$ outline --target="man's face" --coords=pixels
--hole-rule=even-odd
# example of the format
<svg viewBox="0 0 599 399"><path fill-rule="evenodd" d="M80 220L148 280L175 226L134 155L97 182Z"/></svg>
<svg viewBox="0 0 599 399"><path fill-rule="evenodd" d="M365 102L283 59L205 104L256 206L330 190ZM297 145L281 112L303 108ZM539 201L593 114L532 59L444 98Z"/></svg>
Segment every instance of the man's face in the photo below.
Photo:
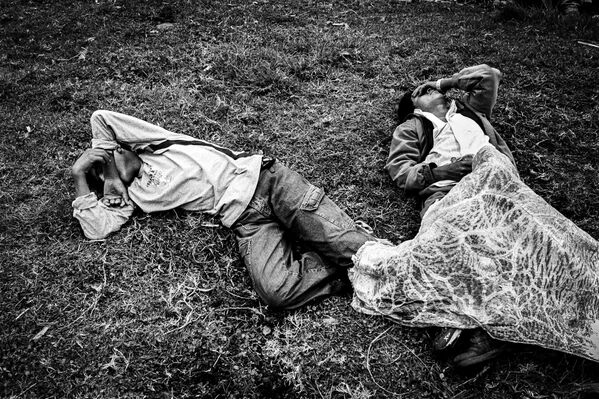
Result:
<svg viewBox="0 0 599 399"><path fill-rule="evenodd" d="M443 94L433 88L427 88L424 92L417 96L413 94L412 97L412 101L415 107L425 112L430 112L434 109L440 104L445 104L447 100Z"/></svg>

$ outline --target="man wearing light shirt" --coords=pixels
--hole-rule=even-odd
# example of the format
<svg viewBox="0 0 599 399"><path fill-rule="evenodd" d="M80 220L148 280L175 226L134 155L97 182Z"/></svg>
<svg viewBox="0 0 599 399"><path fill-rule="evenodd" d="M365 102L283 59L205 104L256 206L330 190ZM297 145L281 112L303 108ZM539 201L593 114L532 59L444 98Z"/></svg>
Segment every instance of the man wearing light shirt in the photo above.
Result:
<svg viewBox="0 0 599 399"><path fill-rule="evenodd" d="M513 157L505 142L490 124L491 113L496 101L501 72L486 65L479 65L464 69L449 78L424 83L412 92L408 92L402 97L398 109L398 117L401 123L394 132L389 155L385 168L399 188L410 194L417 194L422 202L422 216L433 203L439 200L465 175L471 172L472 156L483 146L490 143L513 161ZM459 89L464 92L460 99L454 101L447 98L444 93L450 89Z"/></svg>
<svg viewBox="0 0 599 399"><path fill-rule="evenodd" d="M146 213L180 208L220 217L221 224L234 230L241 255L260 298L273 309L294 309L314 299L341 293L348 289L347 269L352 266L351 258L365 242L375 240L366 226L355 222L317 187L276 160L257 154L236 151L183 134L171 132L161 127L122 113L100 110L91 116L92 146L79 157L72 168L76 197L72 204L74 217L78 220L85 236L90 239L103 239L120 229L131 217L136 206ZM302 243L303 252L298 251L295 241Z"/></svg>
<svg viewBox="0 0 599 399"><path fill-rule="evenodd" d="M418 195L422 205L421 216L425 215L431 206L442 199L463 177L472 171L472 157L485 145L492 144L513 162L513 157L505 142L492 126L490 120L502 74L499 70L483 64L463 69L449 78L426 82L402 97L397 110L400 124L394 131L389 155L385 168L399 188L410 194ZM465 352L455 357L454 361L460 366L468 366L485 361L496 356L501 350L485 333L478 329L470 334L470 345ZM443 328L434 340L434 347L438 350L448 349L456 343L463 331L452 328ZM451 100L444 94L451 89L462 90L459 100Z"/></svg>

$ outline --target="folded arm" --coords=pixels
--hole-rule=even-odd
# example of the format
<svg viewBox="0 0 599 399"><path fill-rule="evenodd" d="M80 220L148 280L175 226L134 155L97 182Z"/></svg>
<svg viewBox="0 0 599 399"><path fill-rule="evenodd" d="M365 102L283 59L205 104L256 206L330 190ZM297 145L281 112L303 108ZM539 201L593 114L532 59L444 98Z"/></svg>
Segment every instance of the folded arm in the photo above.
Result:
<svg viewBox="0 0 599 399"><path fill-rule="evenodd" d="M455 87L465 92L462 97L462 101L468 104L477 111L483 113L489 120L491 116L492 111L497 99L498 87L503 74L500 71L485 64L481 64L463 69L450 78L440 79L435 84L443 92Z"/></svg>
<svg viewBox="0 0 599 399"><path fill-rule="evenodd" d="M433 163L421 162L422 156L422 150L418 137L419 121L414 117L397 127L394 133L391 145L390 153L385 167L386 169L397 186L407 192L414 191L419 191L438 181L449 180L458 181L472 170L472 156L464 156L455 161L445 165L438 166Z"/></svg>
<svg viewBox="0 0 599 399"><path fill-rule="evenodd" d="M111 111L99 110L93 113L91 117L92 137L92 147L108 150L113 150L120 146L128 147L127 149L134 151L144 150L148 145L162 142L166 140L195 140L191 137L186 135L174 133L161 127L131 116Z"/></svg>
<svg viewBox="0 0 599 399"><path fill-rule="evenodd" d="M102 200L98 200L97 196L89 187L86 176L96 164L101 164L106 178L105 186L112 181L122 183L120 179L113 177L116 173L114 160L111 151L96 148L87 150L77 159L72 168L72 175L75 187L76 197L72 204L74 210L72 215L79 221L85 236L91 239L101 239L120 228L129 218L135 209L128 199L126 188L122 185L120 196L116 191L114 196L107 195Z"/></svg>
<svg viewBox="0 0 599 399"><path fill-rule="evenodd" d="M421 151L418 132L420 122L416 118L412 118L398 126L393 135L389 156L385 168L398 187L407 191L418 191L430 185L435 181L431 169L431 164L421 162Z"/></svg>

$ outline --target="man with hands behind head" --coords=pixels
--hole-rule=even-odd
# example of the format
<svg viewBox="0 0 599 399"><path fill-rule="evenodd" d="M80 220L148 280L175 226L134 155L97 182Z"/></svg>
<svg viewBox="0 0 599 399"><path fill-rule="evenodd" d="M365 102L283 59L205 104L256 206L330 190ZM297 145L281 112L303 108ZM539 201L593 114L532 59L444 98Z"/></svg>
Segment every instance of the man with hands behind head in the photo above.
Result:
<svg viewBox="0 0 599 399"><path fill-rule="evenodd" d="M134 117L115 112L99 110L91 116L92 146L79 157L71 168L77 197L73 202L73 215L79 222L85 236L91 239L102 239L121 228L132 215L136 206L147 213L179 208L218 216L223 226L231 228L235 234L241 255L260 298L273 309L294 309L314 299L345 292L348 288L347 269L353 265L351 258L365 242L375 240L366 225L355 222L319 188L274 158L230 149L183 134L173 132Z"/></svg>
<svg viewBox="0 0 599 399"><path fill-rule="evenodd" d="M483 146L490 143L513 161L512 154L504 141L490 124L491 113L496 101L498 87L501 77L500 71L487 65L478 65L463 69L449 78L426 82L418 87L412 92L405 93L398 106L398 117L400 124L394 132L389 155L385 168L397 186L407 193L416 193L422 202L421 216L423 216L431 205L442 198L462 177L471 172L472 156ZM458 89L463 91L460 100L451 100L444 94L450 89Z"/></svg>
<svg viewBox="0 0 599 399"><path fill-rule="evenodd" d="M505 142L492 126L490 122L492 111L496 102L499 83L502 75L499 70L483 64L463 69L451 77L427 82L417 87L414 91L405 93L398 105L397 114L400 124L394 131L389 155L385 168L399 188L410 194L416 194L421 202L421 218L432 205L443 198L463 177L471 172L473 156L485 145L492 144L513 162L513 157ZM499 351L482 330L475 330L470 339L470 348L454 359L458 365L464 366L479 363L497 355ZM461 335L461 330L446 327L435 338L434 346L438 351L451 347ZM462 91L458 100L452 100L444 94L452 88Z"/></svg>

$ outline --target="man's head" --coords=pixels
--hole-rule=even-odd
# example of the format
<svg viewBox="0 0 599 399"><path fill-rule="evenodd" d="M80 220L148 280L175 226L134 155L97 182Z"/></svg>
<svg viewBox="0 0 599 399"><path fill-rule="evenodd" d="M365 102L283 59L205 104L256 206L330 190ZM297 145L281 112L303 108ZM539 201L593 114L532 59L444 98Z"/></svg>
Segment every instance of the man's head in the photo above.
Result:
<svg viewBox="0 0 599 399"><path fill-rule="evenodd" d="M103 195L104 178L103 173L102 164L96 162L91 168L85 175L87 183L91 191L95 192L98 197L102 197Z"/></svg>
<svg viewBox="0 0 599 399"><path fill-rule="evenodd" d="M446 107L448 103L448 101L444 94L427 84L418 87L412 91L407 91L401 98L398 105L397 114L399 123L403 123L410 114L417 108L425 112L432 112L441 106Z"/></svg>
<svg viewBox="0 0 599 399"><path fill-rule="evenodd" d="M138 155L134 152L128 149L119 147L114 150L113 155L114 165L118 174L118 177L125 186L127 186L131 183L138 173L141 166L141 161ZM103 195L105 180L103 170L104 164L96 161L86 174L86 179L89 187L93 191L100 197Z"/></svg>
<svg viewBox="0 0 599 399"><path fill-rule="evenodd" d="M406 119L408 115L414 112L415 107L412 100L412 91L406 91L400 99L397 109L397 118L399 123L403 123Z"/></svg>
<svg viewBox="0 0 599 399"><path fill-rule="evenodd" d="M447 99L444 94L440 92L435 88L429 86L423 87L421 86L412 93L412 101L415 107L425 112L432 112L440 106L447 106Z"/></svg>

